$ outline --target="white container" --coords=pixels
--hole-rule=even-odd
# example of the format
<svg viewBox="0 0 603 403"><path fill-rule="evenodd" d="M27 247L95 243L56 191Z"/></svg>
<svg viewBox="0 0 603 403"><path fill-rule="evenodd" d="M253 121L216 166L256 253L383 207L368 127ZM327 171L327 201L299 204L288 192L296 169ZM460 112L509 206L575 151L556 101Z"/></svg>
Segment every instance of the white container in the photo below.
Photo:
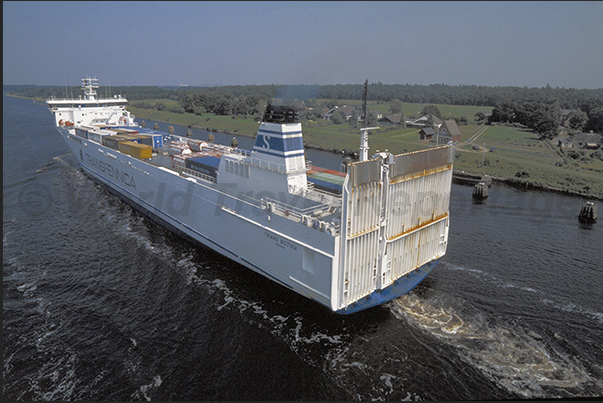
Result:
<svg viewBox="0 0 603 403"><path fill-rule="evenodd" d="M196 151L202 151L202 149L208 145L208 143L202 140L196 139L188 139L188 144L191 150Z"/></svg>
<svg viewBox="0 0 603 403"><path fill-rule="evenodd" d="M188 144L179 142L172 142L169 147L169 154L173 156L176 155L181 155L192 154L192 152Z"/></svg>

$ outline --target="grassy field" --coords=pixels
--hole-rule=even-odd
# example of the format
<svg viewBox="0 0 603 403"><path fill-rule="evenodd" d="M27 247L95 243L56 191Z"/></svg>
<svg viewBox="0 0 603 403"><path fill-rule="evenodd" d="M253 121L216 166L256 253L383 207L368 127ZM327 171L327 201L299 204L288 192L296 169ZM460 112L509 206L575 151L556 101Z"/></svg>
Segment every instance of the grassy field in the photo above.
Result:
<svg viewBox="0 0 603 403"><path fill-rule="evenodd" d="M158 103L162 103L168 107L174 107L179 105L179 104L177 100L167 99L148 99L150 100L134 101L128 103L133 104L134 104L138 102L142 102L152 104Z"/></svg>
<svg viewBox="0 0 603 403"><path fill-rule="evenodd" d="M488 113L492 112L493 107L481 106L445 105L440 104L435 104L440 111L443 118L448 119L454 117L459 118L465 116L469 121L473 120L473 116L479 112ZM417 118L422 117L420 113L425 106L434 104L418 103L403 103L402 111L406 117L412 117ZM385 103L374 101L367 101L367 110L376 110L384 114L391 114L389 103ZM351 100L343 101L341 100L337 102L341 105L345 105L362 106L362 100ZM323 99L317 99L317 102L328 102L331 100Z"/></svg>
<svg viewBox="0 0 603 403"><path fill-rule="evenodd" d="M505 126L488 126L479 137L471 142L467 142L481 127L468 125L459 127L464 131L463 142L457 149L455 168L477 173L484 173L515 183L521 183L538 188L554 188L587 194L603 195L603 161L597 158L586 159L576 162L570 157L560 152L554 140L540 140L531 132L525 129ZM592 155L595 151L587 151L585 157ZM480 150L475 150L472 146L479 146Z"/></svg>
<svg viewBox="0 0 603 403"><path fill-rule="evenodd" d="M245 119L239 118L234 120L232 116L220 116L211 114L207 114L200 116L188 113L181 114L165 111L155 111L151 109L142 109L128 106L128 110L133 113L136 117L144 120L148 127L154 122L159 121L178 124L186 126L197 127L214 131L233 133L249 136L255 136L258 129L258 123L251 118ZM154 100L149 103L154 103ZM156 100L160 102L163 100Z"/></svg>

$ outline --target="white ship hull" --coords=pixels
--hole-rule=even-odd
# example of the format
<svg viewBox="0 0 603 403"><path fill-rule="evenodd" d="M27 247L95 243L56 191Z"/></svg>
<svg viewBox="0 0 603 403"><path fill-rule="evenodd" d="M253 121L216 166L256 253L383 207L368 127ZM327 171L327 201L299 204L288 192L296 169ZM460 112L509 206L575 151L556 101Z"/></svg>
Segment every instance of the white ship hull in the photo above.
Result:
<svg viewBox="0 0 603 403"><path fill-rule="evenodd" d="M258 132L253 150L249 151L156 133L145 134L125 108L125 98L96 100L93 79L84 79L85 99L48 100L57 128L85 172L134 206L179 233L286 287L339 313L352 313L386 302L410 291L426 277L446 251L449 225L449 204L452 176L453 148L448 146L401 155L378 153L373 158L350 164L347 174L308 167L304 154L301 127L293 108L268 106ZM135 138L148 140L152 137L152 145L135 144ZM368 146L365 139L363 156L367 156ZM169 153L183 153L172 158L165 155ZM137 133L139 137L120 133ZM189 146L197 149L192 155Z"/></svg>
<svg viewBox="0 0 603 403"><path fill-rule="evenodd" d="M66 129L59 129L85 172L140 208L163 221L175 229L206 246L250 269L255 271L331 308L331 275L333 266L336 238L325 232L321 232L306 226L301 226L277 214L269 214L264 210L224 192L219 185L204 183L193 178L185 178L174 172L159 168L103 146L70 134ZM313 267L307 262L313 259ZM322 268L313 272L314 267Z"/></svg>

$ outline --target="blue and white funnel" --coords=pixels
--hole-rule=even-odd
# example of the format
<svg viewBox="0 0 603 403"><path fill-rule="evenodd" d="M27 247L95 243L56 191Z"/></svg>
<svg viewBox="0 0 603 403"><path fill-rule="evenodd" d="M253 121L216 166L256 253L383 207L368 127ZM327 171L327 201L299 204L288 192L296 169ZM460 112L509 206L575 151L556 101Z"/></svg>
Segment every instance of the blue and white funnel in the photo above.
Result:
<svg viewBox="0 0 603 403"><path fill-rule="evenodd" d="M274 106L268 105L265 112L257 134L255 143L252 150L252 156L265 161L271 165L271 169L277 168L279 172L287 174L306 170L304 152L302 130L297 111L293 107L285 106Z"/></svg>

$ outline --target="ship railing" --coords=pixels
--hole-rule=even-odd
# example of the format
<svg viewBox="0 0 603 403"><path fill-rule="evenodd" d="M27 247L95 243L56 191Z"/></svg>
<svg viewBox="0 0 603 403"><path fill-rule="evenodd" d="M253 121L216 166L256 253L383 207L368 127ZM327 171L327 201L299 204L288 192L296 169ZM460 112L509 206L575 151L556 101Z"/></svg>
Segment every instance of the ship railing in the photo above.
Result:
<svg viewBox="0 0 603 403"><path fill-rule="evenodd" d="M329 222L321 220L321 217L329 215L337 215L340 211L340 207L334 204L322 203L305 208L297 207L272 198L265 197L260 200L260 207L268 211L273 212L308 226L324 232L328 232L334 236L340 234L340 223L336 222Z"/></svg>
<svg viewBox="0 0 603 403"><path fill-rule="evenodd" d="M307 183L308 188L301 192L302 197L318 202L326 204L333 205L341 206L342 196L333 193L327 192L317 188L315 188L313 183L309 182Z"/></svg>
<svg viewBox="0 0 603 403"><path fill-rule="evenodd" d="M194 176L208 181L216 183L217 179L209 175L207 175L197 171L189 169L176 166L175 169L186 175Z"/></svg>
<svg viewBox="0 0 603 403"><path fill-rule="evenodd" d="M286 167L282 164L276 164L273 162L261 159L262 158L253 157L253 160L257 160L254 165L279 171L280 172L285 172ZM230 153L247 157L251 157L252 155L251 151L238 148L233 148ZM307 170L311 169L312 165L312 161L308 160L305 160L305 169ZM295 166L294 168L301 171L301 166Z"/></svg>
<svg viewBox="0 0 603 403"><path fill-rule="evenodd" d="M245 157L249 157L251 156L251 152L248 150L246 150L238 148L234 148L229 152L232 154L240 155Z"/></svg>
<svg viewBox="0 0 603 403"><path fill-rule="evenodd" d="M290 165L288 169L286 165L285 165L255 157L251 157L249 161L250 165L277 172L282 173L288 173L305 172L307 169L305 163L303 166L299 164L295 165Z"/></svg>

